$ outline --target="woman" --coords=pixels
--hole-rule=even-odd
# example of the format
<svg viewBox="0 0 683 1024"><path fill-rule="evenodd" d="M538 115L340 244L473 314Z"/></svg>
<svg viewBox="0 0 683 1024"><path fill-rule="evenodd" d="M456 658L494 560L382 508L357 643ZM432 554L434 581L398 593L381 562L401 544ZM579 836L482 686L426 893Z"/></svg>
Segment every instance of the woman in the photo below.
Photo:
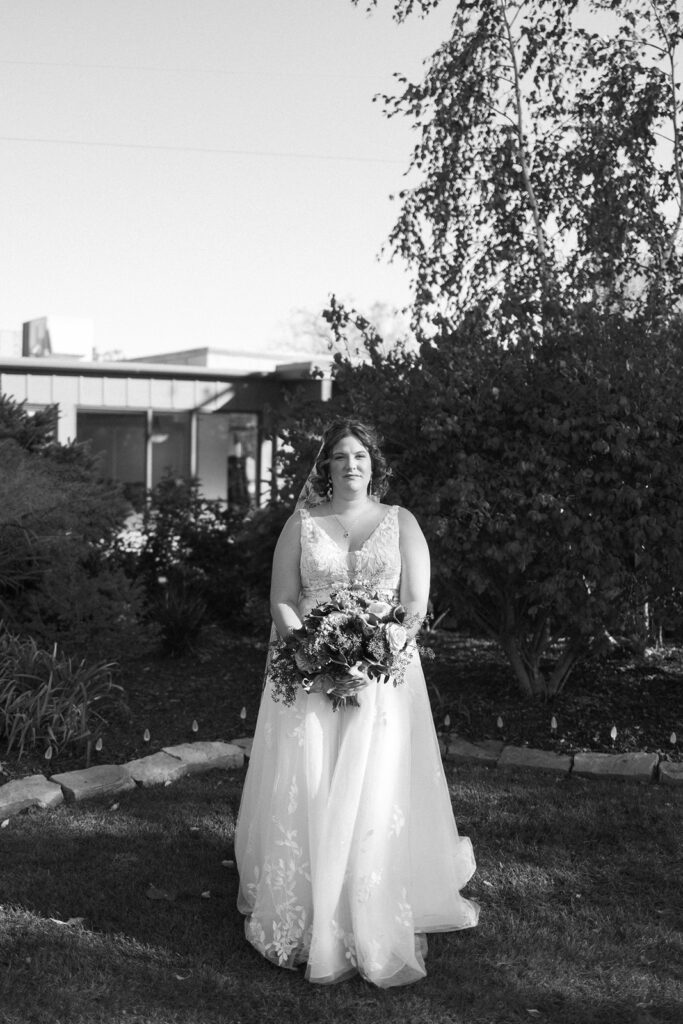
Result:
<svg viewBox="0 0 683 1024"><path fill-rule="evenodd" d="M335 708L326 695L300 690L293 705L275 701L267 674L236 831L236 858L240 875L239 910L246 915L246 938L268 959L288 969L305 964L308 981L333 983L357 972L380 987L411 983L425 976L426 933L475 926L479 908L458 893L476 869L471 844L457 834L419 657L415 649L403 682L397 686L374 681L359 693L360 707ZM350 419L329 426L306 488L307 496L283 528L273 559L271 611L280 638L301 625L302 617L336 590L356 586L405 605L413 637L426 613L430 578L429 552L421 530L411 512L379 501L387 488L387 468L373 429Z"/></svg>

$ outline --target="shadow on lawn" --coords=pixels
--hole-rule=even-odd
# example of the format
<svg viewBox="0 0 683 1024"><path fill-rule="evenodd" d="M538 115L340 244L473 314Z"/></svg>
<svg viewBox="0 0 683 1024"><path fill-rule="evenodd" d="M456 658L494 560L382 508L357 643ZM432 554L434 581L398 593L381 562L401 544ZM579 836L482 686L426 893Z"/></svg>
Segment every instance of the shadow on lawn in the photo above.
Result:
<svg viewBox="0 0 683 1024"><path fill-rule="evenodd" d="M471 771L456 775L455 810L474 840L481 865L469 890L484 906L479 929L430 937L427 980L407 988L379 991L356 978L334 987L309 986L299 972L284 972L267 963L246 943L236 906L237 874L230 861L241 774L185 780L171 788L122 794L115 811L110 804L72 806L15 819L0 841L0 891L7 910L0 918L0 958L7 966L0 988L3 1024L137 1021L154 1024L248 1024L270 1020L356 1023L408 1021L412 1024L499 1024L536 1019L557 1024L675 1024L682 1010L669 996L677 983L676 938L656 970L662 990L658 998L639 999L640 988L654 968L639 961L647 935L632 933L657 912L656 892L671 918L666 927L672 935L682 922L676 916L676 823L666 824L663 795L612 787L613 818L594 813L597 792L545 780L536 788L520 780ZM149 899L145 894L150 883L174 899ZM595 962L589 960L589 935L596 934ZM601 931L612 933L615 945L600 945ZM50 922L83 917L83 927ZM625 967L617 965L621 942Z"/></svg>

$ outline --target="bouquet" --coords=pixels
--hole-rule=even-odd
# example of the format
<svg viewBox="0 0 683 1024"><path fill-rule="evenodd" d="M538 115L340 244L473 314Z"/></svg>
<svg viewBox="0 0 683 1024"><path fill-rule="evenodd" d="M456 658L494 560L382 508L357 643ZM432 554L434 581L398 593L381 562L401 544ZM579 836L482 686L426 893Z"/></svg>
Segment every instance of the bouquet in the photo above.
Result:
<svg viewBox="0 0 683 1024"><path fill-rule="evenodd" d="M340 590L330 595L329 600L311 610L304 618L301 628L291 631L286 640L278 639L273 643L269 672L273 685L273 698L289 705L293 703L300 687L309 693L325 693L332 702L334 709L344 706L359 706L358 693L373 681L391 682L396 685L403 681L405 671L413 656L414 644L409 643L406 612L403 606L353 590Z"/></svg>

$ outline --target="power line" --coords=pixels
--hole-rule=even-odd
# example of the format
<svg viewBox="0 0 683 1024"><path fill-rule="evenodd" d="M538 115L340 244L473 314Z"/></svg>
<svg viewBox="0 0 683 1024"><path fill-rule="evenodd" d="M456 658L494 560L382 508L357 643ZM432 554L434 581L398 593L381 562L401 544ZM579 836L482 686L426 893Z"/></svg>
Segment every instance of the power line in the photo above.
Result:
<svg viewBox="0 0 683 1024"><path fill-rule="evenodd" d="M206 75L219 75L235 77L262 77L320 79L364 80L373 81L386 80L386 76L371 74L366 75L303 71L283 71L243 69L193 68L127 65L48 61L34 61L10 59L0 59L0 65L26 66L98 70L137 71L159 73Z"/></svg>
<svg viewBox="0 0 683 1024"><path fill-rule="evenodd" d="M107 141L93 141L36 137L0 136L0 141L5 142L125 149L175 152L181 153L186 152L221 155L300 160L318 160L332 162L343 162L389 164L405 166L406 161L386 158L325 154L238 149L217 147L181 146L174 145L123 143Z"/></svg>

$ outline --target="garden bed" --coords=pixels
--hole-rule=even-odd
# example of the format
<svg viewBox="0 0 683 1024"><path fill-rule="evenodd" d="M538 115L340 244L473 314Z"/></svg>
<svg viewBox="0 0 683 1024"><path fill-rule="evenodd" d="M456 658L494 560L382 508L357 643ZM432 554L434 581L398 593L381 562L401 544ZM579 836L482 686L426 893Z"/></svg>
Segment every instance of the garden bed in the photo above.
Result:
<svg viewBox="0 0 683 1024"><path fill-rule="evenodd" d="M599 752L654 752L676 761L683 759L683 647L671 645L636 656L621 650L578 666L561 694L549 700L522 698L507 661L491 642L445 632L435 637L435 660L427 664L426 672L438 729L449 715L451 729L470 739L497 738L510 744L568 753L589 750Z"/></svg>
<svg viewBox="0 0 683 1024"><path fill-rule="evenodd" d="M445 630L429 637L436 657L424 663L437 729L472 739L497 738L511 744L572 753L581 750L609 752L650 751L680 762L683 758L683 647L673 646L639 656L611 656L578 667L563 693L550 702L521 698L512 673L494 644ZM104 733L102 751L93 752L93 763L122 763L176 743L200 739L230 739L253 733L261 690L266 651L266 641L212 627L205 629L196 650L181 657L165 657L158 652L121 664L120 679L126 693L127 709L117 713ZM84 751L69 751L46 762L41 749L25 756L19 763L0 748L3 773L0 783L16 776L39 772L47 774L84 766Z"/></svg>

